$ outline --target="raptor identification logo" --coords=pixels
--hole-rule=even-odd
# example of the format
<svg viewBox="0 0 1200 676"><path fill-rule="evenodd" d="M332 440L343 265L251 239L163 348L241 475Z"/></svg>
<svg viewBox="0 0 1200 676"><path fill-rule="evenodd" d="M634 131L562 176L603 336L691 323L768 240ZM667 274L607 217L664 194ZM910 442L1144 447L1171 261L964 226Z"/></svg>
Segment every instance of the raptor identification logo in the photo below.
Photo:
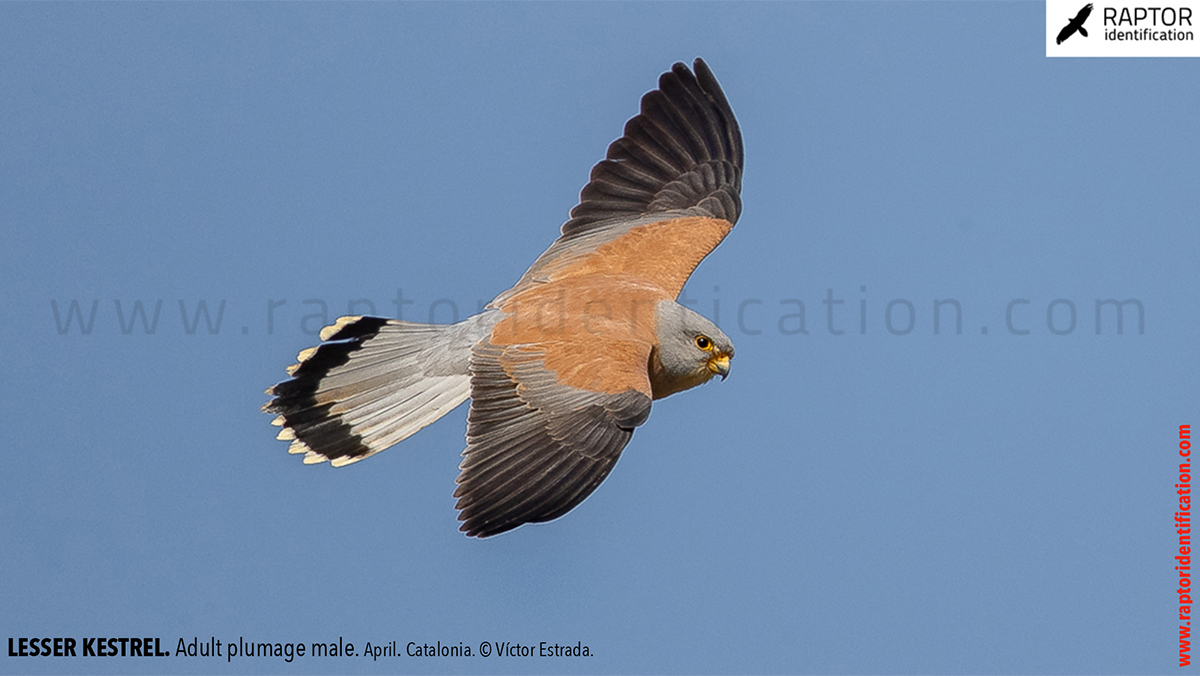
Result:
<svg viewBox="0 0 1200 676"><path fill-rule="evenodd" d="M1046 0L1046 57L1200 57L1200 0L1164 0L1160 2L1147 0L1110 1L1062 0Z"/></svg>

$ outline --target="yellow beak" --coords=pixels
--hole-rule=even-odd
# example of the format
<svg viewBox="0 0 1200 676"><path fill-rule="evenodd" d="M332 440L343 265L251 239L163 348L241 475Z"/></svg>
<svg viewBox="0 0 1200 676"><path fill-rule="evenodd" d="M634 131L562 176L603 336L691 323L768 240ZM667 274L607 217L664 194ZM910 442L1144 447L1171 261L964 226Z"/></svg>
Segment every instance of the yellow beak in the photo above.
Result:
<svg viewBox="0 0 1200 676"><path fill-rule="evenodd" d="M707 364L710 371L721 376L723 380L727 377L730 371L730 357L726 354L719 354L709 359Z"/></svg>

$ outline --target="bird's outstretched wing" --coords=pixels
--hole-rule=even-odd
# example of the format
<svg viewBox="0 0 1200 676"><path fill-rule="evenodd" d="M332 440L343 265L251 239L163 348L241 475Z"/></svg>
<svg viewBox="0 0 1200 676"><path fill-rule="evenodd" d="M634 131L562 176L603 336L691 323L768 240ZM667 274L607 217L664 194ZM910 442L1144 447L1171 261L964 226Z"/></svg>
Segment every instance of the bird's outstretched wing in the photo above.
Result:
<svg viewBox="0 0 1200 676"><path fill-rule="evenodd" d="M642 96L639 114L626 123L623 136L609 146L606 158L595 165L569 220L562 227L562 236L539 257L514 287L492 302L496 307L532 284L545 282L556 273L577 265L609 243L615 244L633 230L640 230L642 254L625 260L625 273L655 275L677 294L696 265L716 247L737 221L741 211L740 190L744 160L742 138L735 116L716 78L702 59L695 59L695 73L679 62L659 78L659 88ZM662 261L671 261L671 270L665 270Z"/></svg>
<svg viewBox="0 0 1200 676"><path fill-rule="evenodd" d="M578 235L604 227L605 222L630 219L649 214L677 211L735 222L741 212L740 187L744 152L740 132L726 97L704 60L695 60L695 74L680 62L660 77L659 88L646 94L641 100L641 112L626 124L623 137L609 145L606 159L597 164L562 230L564 236Z"/></svg>
<svg viewBox="0 0 1200 676"><path fill-rule="evenodd" d="M461 530L470 536L485 537L508 531L524 523L549 521L568 512L590 495L607 476L637 427L647 419L651 406L650 395L632 389L614 394L578 389L562 383L545 365L545 346L500 347L482 341L472 353L472 403L468 419L467 442L456 494Z"/></svg>

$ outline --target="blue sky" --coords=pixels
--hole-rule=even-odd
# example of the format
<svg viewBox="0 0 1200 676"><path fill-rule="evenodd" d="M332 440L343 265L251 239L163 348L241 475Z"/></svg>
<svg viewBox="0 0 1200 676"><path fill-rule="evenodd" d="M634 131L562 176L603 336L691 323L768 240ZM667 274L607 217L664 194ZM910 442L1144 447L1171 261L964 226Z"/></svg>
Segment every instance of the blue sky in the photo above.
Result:
<svg viewBox="0 0 1200 676"><path fill-rule="evenodd" d="M583 642L595 656L584 659L121 659L0 659L1 673L1161 673L1178 669L1173 516L1177 428L1197 418L1200 96L1194 59L1045 59L1042 3L898 3L0 4L0 449L0 637L160 636L173 652L177 639L380 643ZM465 406L395 448L350 468L302 467L257 409L325 318L371 310L421 321L461 319L511 284L553 239L595 163L664 69L701 55L711 64L741 122L746 150L742 221L695 273L684 294L694 308L717 320L738 346L730 379L658 402L611 476L586 503L560 520L477 542L458 534L452 495L464 430ZM1105 299L1128 300L1118 334L1115 308Z"/></svg>

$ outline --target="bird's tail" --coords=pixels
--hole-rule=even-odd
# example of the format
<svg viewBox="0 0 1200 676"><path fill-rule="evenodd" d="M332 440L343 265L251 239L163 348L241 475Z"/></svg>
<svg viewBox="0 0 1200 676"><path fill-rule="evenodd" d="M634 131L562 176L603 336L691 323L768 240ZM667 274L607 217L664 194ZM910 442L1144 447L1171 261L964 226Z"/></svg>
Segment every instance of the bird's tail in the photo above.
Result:
<svg viewBox="0 0 1200 676"><path fill-rule="evenodd" d="M1084 37L1088 37L1088 33L1086 29L1081 26L1081 27L1078 28L1078 32Z"/></svg>
<svg viewBox="0 0 1200 676"><path fill-rule="evenodd" d="M262 407L264 411L278 414L271 424L282 427L277 439L292 441L289 453L303 453L306 465L330 460L335 467L353 463L398 443L438 419L467 399L470 394L469 364L472 346L489 333L499 314L492 310L452 325L420 324L374 317L346 316L320 331L321 345L300 352L297 363L288 369L292 378L266 390L274 398Z"/></svg>

